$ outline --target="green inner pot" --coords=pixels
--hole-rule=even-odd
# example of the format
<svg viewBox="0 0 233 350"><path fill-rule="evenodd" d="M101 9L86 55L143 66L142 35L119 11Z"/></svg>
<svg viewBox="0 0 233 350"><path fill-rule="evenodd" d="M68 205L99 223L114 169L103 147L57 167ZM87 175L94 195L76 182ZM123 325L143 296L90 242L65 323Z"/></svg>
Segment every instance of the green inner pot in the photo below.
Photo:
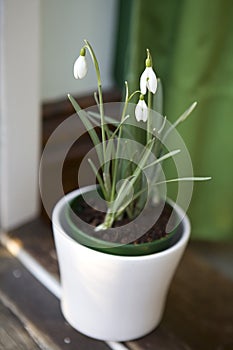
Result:
<svg viewBox="0 0 233 350"><path fill-rule="evenodd" d="M110 254L125 256L135 256L146 255L162 251L167 249L173 245L177 242L180 236L180 231L176 224L174 230L167 234L166 236L154 241L146 243L136 244L125 244L115 243L107 241L94 237L90 234L86 233L82 228L76 221L73 209L77 210L78 205L81 209L81 203L83 200L82 196L80 195L71 200L66 207L65 212L66 227L68 223L69 235L75 240L79 243L92 249L102 252Z"/></svg>

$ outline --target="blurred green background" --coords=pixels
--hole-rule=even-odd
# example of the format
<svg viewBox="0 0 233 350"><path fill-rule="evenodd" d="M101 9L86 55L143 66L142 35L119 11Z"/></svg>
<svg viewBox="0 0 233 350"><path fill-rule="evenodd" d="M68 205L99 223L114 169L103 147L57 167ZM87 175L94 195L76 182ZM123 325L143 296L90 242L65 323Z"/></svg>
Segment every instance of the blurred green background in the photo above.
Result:
<svg viewBox="0 0 233 350"><path fill-rule="evenodd" d="M138 78L144 69L145 49L149 48L153 57L154 69L162 81L164 90L164 113L170 121L174 121L192 102L197 101L198 106L190 118L179 129L192 157L195 176L212 176L212 180L208 182L195 184L193 196L189 212L192 224L192 238L215 240L233 239L233 217L232 213L233 191L233 139L232 135L233 129L233 0L195 0L119 0L119 18L117 36L115 66L115 75L118 85L122 87L126 79L132 88L137 88L139 84Z"/></svg>

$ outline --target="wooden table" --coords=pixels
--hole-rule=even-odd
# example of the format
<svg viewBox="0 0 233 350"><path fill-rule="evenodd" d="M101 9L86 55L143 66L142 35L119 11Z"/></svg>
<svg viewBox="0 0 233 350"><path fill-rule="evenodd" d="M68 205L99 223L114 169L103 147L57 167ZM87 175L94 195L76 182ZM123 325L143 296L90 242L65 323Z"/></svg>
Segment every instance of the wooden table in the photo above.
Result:
<svg viewBox="0 0 233 350"><path fill-rule="evenodd" d="M0 247L0 350L28 349L32 350L37 349L102 350L111 349L153 350L233 350L233 280L225 276L215 268L199 253L203 248L203 244L190 244L183 258L172 283L167 302L165 313L161 324L155 331L143 338L122 344L117 343L109 344L91 339L72 329L65 321L60 311L59 300L20 263L19 259L25 263L32 272L40 266L43 270L48 272L47 276L53 282L59 279L56 256L50 228L43 220L38 219L2 238L3 243L7 246L18 259L13 256L4 248ZM213 246L218 250L218 243ZM231 248L226 246L229 254ZM25 259L29 254L29 260Z"/></svg>

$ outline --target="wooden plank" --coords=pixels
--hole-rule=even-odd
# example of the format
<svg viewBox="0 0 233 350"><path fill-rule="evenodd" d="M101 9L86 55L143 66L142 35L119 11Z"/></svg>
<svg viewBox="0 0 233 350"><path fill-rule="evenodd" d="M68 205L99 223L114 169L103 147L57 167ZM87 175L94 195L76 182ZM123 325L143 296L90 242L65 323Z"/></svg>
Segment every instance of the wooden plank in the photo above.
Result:
<svg viewBox="0 0 233 350"><path fill-rule="evenodd" d="M105 343L91 339L72 329L64 319L60 311L59 301L50 293L14 258L0 247L0 298L23 323L33 336L45 349L58 350L68 349L71 350L105 350L109 349Z"/></svg>
<svg viewBox="0 0 233 350"><path fill-rule="evenodd" d="M36 259L46 270L54 275L58 276L58 268L57 259L51 226L50 221L46 218L42 218L40 217L10 232L8 235L11 238L17 243L19 247L24 247L24 249Z"/></svg>
<svg viewBox="0 0 233 350"><path fill-rule="evenodd" d="M179 339L175 336L174 332L170 332L162 327L160 326L152 333L153 337L148 338L148 336L136 341L127 342L126 345L132 350L144 350L148 349L168 350L183 350L192 349L187 347L187 343L186 345Z"/></svg>
<svg viewBox="0 0 233 350"><path fill-rule="evenodd" d="M149 335L137 341L126 344L133 350L155 349L157 345L160 350L191 349L196 350L233 349L233 304L232 300L233 290L233 282L220 275L219 273L202 260L197 258L189 249L185 255L172 284L168 299L164 317L159 328Z"/></svg>
<svg viewBox="0 0 233 350"><path fill-rule="evenodd" d="M161 350L178 350L189 349L194 350L223 349L225 350L233 348L233 303L232 299L233 291L233 281L223 276L197 253L197 244L191 243L188 248L174 278L168 298L164 316L160 326L153 332L149 335L141 339L126 344L129 348L133 350L156 349L156 347ZM45 230L40 241L39 234L35 234L24 226L24 229L11 232L11 237L15 239L20 239L21 245L35 257L39 256L37 246L41 241L40 256L40 260L46 269L50 269L51 260L50 256L55 254L52 237L51 229L47 228L46 235ZM43 230L38 230L39 224L34 222L32 226L35 232L42 232ZM53 267L53 272L58 278L58 270ZM228 253L233 250L228 243L227 248ZM56 258L52 263L56 264Z"/></svg>
<svg viewBox="0 0 233 350"><path fill-rule="evenodd" d="M193 241L192 244L192 248L195 253L205 260L210 264L221 272L224 276L233 280L233 241L221 241L217 242L211 241Z"/></svg>
<svg viewBox="0 0 233 350"><path fill-rule="evenodd" d="M25 350L37 350L41 349L34 341L28 333L21 322L19 320L8 308L4 306L0 300L0 350L16 350L20 349Z"/></svg>

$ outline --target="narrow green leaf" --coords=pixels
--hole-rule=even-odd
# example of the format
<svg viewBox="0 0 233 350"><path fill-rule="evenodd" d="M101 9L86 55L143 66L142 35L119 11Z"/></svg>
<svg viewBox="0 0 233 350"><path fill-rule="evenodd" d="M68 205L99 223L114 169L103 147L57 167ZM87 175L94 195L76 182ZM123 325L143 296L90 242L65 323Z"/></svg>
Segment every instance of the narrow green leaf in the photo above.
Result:
<svg viewBox="0 0 233 350"><path fill-rule="evenodd" d="M100 140L96 132L93 127L93 125L89 122L87 113L82 109L81 108L75 99L69 94L68 93L68 97L71 103L81 120L86 129L90 136L95 146L99 144L100 142Z"/></svg>
<svg viewBox="0 0 233 350"><path fill-rule="evenodd" d="M106 191L105 188L103 181L98 171L98 170L91 159L89 157L88 161L96 177L101 188L103 194L106 200L108 200L108 196Z"/></svg>
<svg viewBox="0 0 233 350"><path fill-rule="evenodd" d="M104 165L104 170L102 171L106 174L109 174L109 172L111 160L115 158L115 147L114 142L113 140L109 140L107 144L106 151L106 157ZM108 182L109 191L111 192L111 187L110 182ZM109 177L105 179L108 181L110 181L110 176L107 176Z"/></svg>
<svg viewBox="0 0 233 350"><path fill-rule="evenodd" d="M153 109L162 115L163 113L163 90L162 83L160 78L158 78L157 81L157 90L154 96L153 101Z"/></svg>
<svg viewBox="0 0 233 350"><path fill-rule="evenodd" d="M144 189L140 191L133 196L134 197L124 203L118 210L116 214L115 219L117 219L130 204L132 202L136 200L140 195L146 191L146 188L144 188Z"/></svg>
<svg viewBox="0 0 233 350"><path fill-rule="evenodd" d="M94 92L94 98L97 106L98 105L99 107L99 101L97 92Z"/></svg>
<svg viewBox="0 0 233 350"><path fill-rule="evenodd" d="M124 181L119 191L118 190L117 198L114 200L112 210L114 213L118 211L119 207L121 207L123 202L124 202L125 198L129 191L133 186L136 181L140 175L145 165L145 164L149 157L155 141L155 139L153 139L147 144L147 148L145 150L137 167L132 175Z"/></svg>
<svg viewBox="0 0 233 350"><path fill-rule="evenodd" d="M114 125L119 123L119 121L115 119L105 115L104 118L107 123ZM86 112L91 116L99 120L101 120L100 114L96 112L90 111Z"/></svg>
<svg viewBox="0 0 233 350"><path fill-rule="evenodd" d="M168 117L164 116L163 122L159 130L158 129L158 134L162 134L161 133L163 130L166 124L167 118Z"/></svg>
<svg viewBox="0 0 233 350"><path fill-rule="evenodd" d="M176 120L174 124L172 124L170 128L167 131L163 137L163 140L165 140L172 130L174 130L179 124L187 119L187 118L192 112L195 108L197 104L197 102L194 102L180 117Z"/></svg>
<svg viewBox="0 0 233 350"><path fill-rule="evenodd" d="M111 187L111 181L110 174L108 171L107 173L103 172L103 179L106 192L106 194L105 199L106 197L107 201L110 201Z"/></svg>
<svg viewBox="0 0 233 350"><path fill-rule="evenodd" d="M213 179L210 177L185 177L183 178L176 178L172 179L159 182L158 182L154 185L159 185L161 184L174 182L187 181L205 181Z"/></svg>
<svg viewBox="0 0 233 350"><path fill-rule="evenodd" d="M101 143L100 142L99 138L95 130L89 120L88 117L87 113L83 110L81 108L75 99L69 94L68 93L68 97L70 101L81 120L90 136L91 139L95 147L96 146ZM96 151L101 164L102 164L103 155L102 154L99 149L99 147L96 147Z"/></svg>
<svg viewBox="0 0 233 350"><path fill-rule="evenodd" d="M114 138L119 130L125 122L129 117L129 115L127 115L119 124L118 126L112 135L111 138L112 140Z"/></svg>
<svg viewBox="0 0 233 350"><path fill-rule="evenodd" d="M179 149L177 150L172 151L157 159L143 168L143 170L144 170L161 162L166 159L171 157L179 153L180 151Z"/></svg>
<svg viewBox="0 0 233 350"><path fill-rule="evenodd" d="M195 101L184 113L180 116L176 122L178 125L181 122L185 121L187 118L192 112L196 107L197 106L197 102Z"/></svg>

